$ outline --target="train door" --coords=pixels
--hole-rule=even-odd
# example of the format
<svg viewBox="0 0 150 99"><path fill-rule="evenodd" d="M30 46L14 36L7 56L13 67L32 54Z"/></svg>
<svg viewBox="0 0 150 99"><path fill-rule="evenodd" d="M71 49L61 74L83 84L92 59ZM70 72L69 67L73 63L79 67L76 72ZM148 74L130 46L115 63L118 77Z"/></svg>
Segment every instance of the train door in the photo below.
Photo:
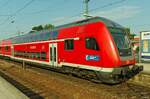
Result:
<svg viewBox="0 0 150 99"><path fill-rule="evenodd" d="M49 45L49 50L50 54L49 52L50 56L49 54L50 58L49 57L50 60L50 65L55 66L55 67L58 66L58 62L57 57L58 53L57 52L57 43L53 43Z"/></svg>
<svg viewBox="0 0 150 99"><path fill-rule="evenodd" d="M12 44L11 49L11 56L14 56L14 46Z"/></svg>

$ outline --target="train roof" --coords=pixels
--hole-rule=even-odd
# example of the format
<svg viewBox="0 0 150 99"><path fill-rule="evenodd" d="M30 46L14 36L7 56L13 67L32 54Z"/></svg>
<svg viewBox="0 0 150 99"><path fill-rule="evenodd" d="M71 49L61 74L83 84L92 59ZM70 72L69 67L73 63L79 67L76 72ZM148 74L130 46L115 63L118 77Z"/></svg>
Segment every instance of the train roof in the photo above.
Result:
<svg viewBox="0 0 150 99"><path fill-rule="evenodd" d="M108 27L122 28L124 27L119 24L106 18L102 17L91 17L83 20L81 20L74 22L70 23L58 26L57 26L53 29L44 30L40 31L36 31L32 33L27 33L29 34L33 34L39 32L37 33L42 33L50 31L55 31L60 29L65 28L76 26L78 26L91 23L101 21L102 22Z"/></svg>
<svg viewBox="0 0 150 99"><path fill-rule="evenodd" d="M122 28L124 28L122 26L117 23L103 17L93 17L89 18L82 20L74 22L71 23L58 26L53 29L47 30L37 31L32 33L28 33L20 36L12 37L8 39L5 40L11 40L12 42L13 43L14 43L20 39L23 38L27 38L31 36L37 35L41 35L39 34L49 32L54 32L54 33L58 30L64 28L73 27L74 26L78 26L91 23L100 21L104 23L107 27ZM53 38L55 38L54 36Z"/></svg>
<svg viewBox="0 0 150 99"><path fill-rule="evenodd" d="M106 18L102 17L92 17L90 18L89 18L82 20L74 22L71 23L58 26L55 28L65 28L74 26L78 26L90 23L101 21L102 22L108 27L122 28L124 27L119 24Z"/></svg>

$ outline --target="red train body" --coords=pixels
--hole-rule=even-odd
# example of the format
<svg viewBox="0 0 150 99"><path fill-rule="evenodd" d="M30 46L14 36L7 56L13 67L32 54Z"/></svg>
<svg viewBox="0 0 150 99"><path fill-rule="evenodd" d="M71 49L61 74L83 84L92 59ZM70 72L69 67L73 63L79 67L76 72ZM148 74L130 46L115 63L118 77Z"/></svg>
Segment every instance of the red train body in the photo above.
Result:
<svg viewBox="0 0 150 99"><path fill-rule="evenodd" d="M64 70L70 73L74 73L81 76L87 76L93 79L100 80L106 83L117 83L121 82L125 79L130 78L141 71L142 67L135 66L135 59L132 50L130 42L124 28L116 23L104 18L98 17L88 19L72 23L57 27L55 29L51 30L42 31L38 33L30 33L20 36L1 41L0 48L0 55L9 57L13 59L20 60L24 60L28 62L36 63L51 67L58 68L61 70Z"/></svg>

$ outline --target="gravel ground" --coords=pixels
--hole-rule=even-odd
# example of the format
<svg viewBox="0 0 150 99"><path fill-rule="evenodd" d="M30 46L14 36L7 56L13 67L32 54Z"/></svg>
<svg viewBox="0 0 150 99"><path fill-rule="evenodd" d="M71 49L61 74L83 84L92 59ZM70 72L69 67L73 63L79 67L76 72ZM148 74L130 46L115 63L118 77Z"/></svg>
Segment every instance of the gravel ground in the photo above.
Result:
<svg viewBox="0 0 150 99"><path fill-rule="evenodd" d="M21 68L20 64L13 63L11 62L7 62L3 60L0 60L0 71L5 74L7 75L21 84L30 89L34 92L40 96L45 99L150 99L150 87L148 86L144 86L135 82L131 81L116 85L112 85L100 84L95 83L82 79L68 75L63 74L41 69L36 69L32 67L27 67L29 68L23 69Z"/></svg>

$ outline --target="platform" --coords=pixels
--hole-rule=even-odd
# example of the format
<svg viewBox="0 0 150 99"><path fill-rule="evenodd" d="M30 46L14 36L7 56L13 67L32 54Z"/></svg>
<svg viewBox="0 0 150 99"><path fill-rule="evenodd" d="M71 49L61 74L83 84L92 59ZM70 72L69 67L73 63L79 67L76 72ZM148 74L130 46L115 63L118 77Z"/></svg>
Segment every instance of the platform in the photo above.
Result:
<svg viewBox="0 0 150 99"><path fill-rule="evenodd" d="M4 79L0 76L0 99L30 99L26 96L16 88Z"/></svg>
<svg viewBox="0 0 150 99"><path fill-rule="evenodd" d="M143 65L144 69L142 72L148 74L150 74L150 63L138 63L135 65Z"/></svg>

